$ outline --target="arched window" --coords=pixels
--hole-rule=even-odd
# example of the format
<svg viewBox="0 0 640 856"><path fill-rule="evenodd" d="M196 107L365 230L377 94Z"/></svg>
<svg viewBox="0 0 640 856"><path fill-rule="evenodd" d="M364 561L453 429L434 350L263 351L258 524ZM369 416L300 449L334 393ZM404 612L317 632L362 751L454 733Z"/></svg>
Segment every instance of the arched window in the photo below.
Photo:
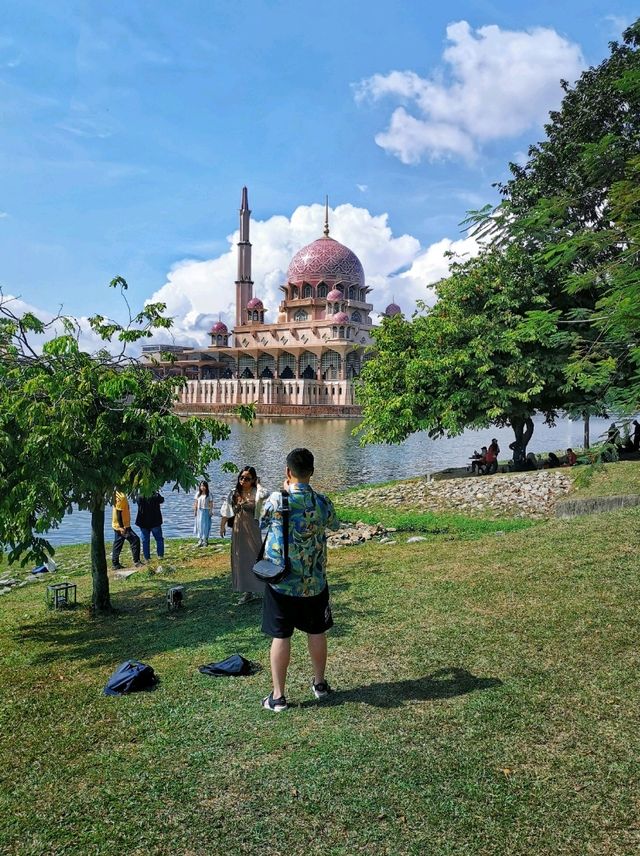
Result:
<svg viewBox="0 0 640 856"><path fill-rule="evenodd" d="M356 291L355 287L351 286L348 290L348 299L353 300L351 299L355 299Z"/></svg>
<svg viewBox="0 0 640 856"><path fill-rule="evenodd" d="M239 359L239 374L241 378L254 378L256 375L256 362L254 358L248 355L241 355Z"/></svg>
<svg viewBox="0 0 640 856"><path fill-rule="evenodd" d="M275 360L272 355L263 353L258 359L257 370L258 377L263 378L273 378L275 374Z"/></svg>
<svg viewBox="0 0 640 856"><path fill-rule="evenodd" d="M317 372L317 360L316 355L308 351L304 351L300 358L300 377L307 379L315 379Z"/></svg>
<svg viewBox="0 0 640 856"><path fill-rule="evenodd" d="M321 359L321 368L322 378L325 380L336 380L339 376L341 365L341 359L338 353L332 350L323 352Z"/></svg>
<svg viewBox="0 0 640 856"><path fill-rule="evenodd" d="M327 287L327 285L323 282L318 285L317 290L317 294L318 298L326 298L328 292Z"/></svg>
<svg viewBox="0 0 640 856"><path fill-rule="evenodd" d="M357 323L359 323L362 321L362 317L360 312L356 310L356 311L353 312L351 316L351 320Z"/></svg>
<svg viewBox="0 0 640 856"><path fill-rule="evenodd" d="M297 321L304 321L308 320L308 315L306 311L301 309L296 312L294 316L294 320Z"/></svg>
<svg viewBox="0 0 640 856"><path fill-rule="evenodd" d="M279 356L278 363L278 367L279 377L286 379L295 377L296 369L296 359L294 355L285 351Z"/></svg>
<svg viewBox="0 0 640 856"><path fill-rule="evenodd" d="M308 298L312 297L312 288L310 284L306 283L305 283L303 287L303 292L302 294L303 298Z"/></svg>
<svg viewBox="0 0 640 856"><path fill-rule="evenodd" d="M365 289L360 289L359 294L359 299L361 302L365 302L366 298L366 294Z"/></svg>
<svg viewBox="0 0 640 856"><path fill-rule="evenodd" d="M333 326L332 331L333 338L337 338L338 336L338 330L337 326Z"/></svg>
<svg viewBox="0 0 640 856"><path fill-rule="evenodd" d="M340 339L345 338L345 330L344 326L340 326L339 331L339 337L342 338Z"/></svg>
<svg viewBox="0 0 640 856"><path fill-rule="evenodd" d="M347 378L352 379L359 376L361 365L359 355L355 352L350 352L346 358L346 370Z"/></svg>
<svg viewBox="0 0 640 856"><path fill-rule="evenodd" d="M291 295L292 299L297 299L299 296L299 290L298 286L294 285L291 291Z"/></svg>

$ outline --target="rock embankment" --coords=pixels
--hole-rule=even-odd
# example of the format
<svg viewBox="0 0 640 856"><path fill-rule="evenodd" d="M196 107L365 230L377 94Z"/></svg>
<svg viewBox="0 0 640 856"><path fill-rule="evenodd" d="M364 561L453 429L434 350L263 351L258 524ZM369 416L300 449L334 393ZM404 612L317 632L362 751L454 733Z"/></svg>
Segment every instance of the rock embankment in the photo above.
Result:
<svg viewBox="0 0 640 856"><path fill-rule="evenodd" d="M470 514L481 513L485 514L541 518L552 515L556 502L565 496L571 490L572 480L568 473L558 469L527 473L516 473L432 481L417 480L358 491L343 497L342 502L350 507L366 509L371 506L385 506L395 510L442 511Z"/></svg>
<svg viewBox="0 0 640 856"><path fill-rule="evenodd" d="M396 530L388 530L380 524L370 525L360 521L354 524L342 524L338 531L330 533L327 538L327 544L329 548L357 545L381 536L386 536L387 532Z"/></svg>

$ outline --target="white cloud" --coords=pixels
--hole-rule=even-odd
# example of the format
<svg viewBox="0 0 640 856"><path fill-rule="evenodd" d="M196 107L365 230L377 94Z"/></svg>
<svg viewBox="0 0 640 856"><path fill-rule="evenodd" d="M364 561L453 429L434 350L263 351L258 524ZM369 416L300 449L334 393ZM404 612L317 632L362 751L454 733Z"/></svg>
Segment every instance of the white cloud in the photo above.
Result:
<svg viewBox="0 0 640 856"><path fill-rule="evenodd" d="M66 312L62 306L57 314L35 306L14 295L0 293L0 302L17 316L30 312L46 325L52 322L57 315L64 315L73 318L70 312ZM81 350L92 353L102 350L107 350L113 353L119 353L121 349L120 343L114 342L110 344L104 341L92 331L87 317L74 317L79 327L78 341ZM62 323L54 323L45 335L34 335L29 337L30 343L38 353L44 342L56 335L61 335L64 331ZM129 346L126 351L132 355L139 354L140 346Z"/></svg>
<svg viewBox="0 0 640 856"><path fill-rule="evenodd" d="M617 39L633 22L633 18L628 18L623 16L610 14L604 17L604 21L607 23L610 32L613 37Z"/></svg>
<svg viewBox="0 0 640 856"><path fill-rule="evenodd" d="M430 306L435 302L435 291L427 286L433 285L448 275L452 261L473 257L478 254L479 246L474 238L466 238L455 241L445 238L431 245L417 256L408 270L389 279L389 285L396 299L408 315L415 307L415 301L422 300Z"/></svg>
<svg viewBox="0 0 640 856"><path fill-rule="evenodd" d="M3 219L8 217L8 213L4 211L0 211L0 219Z"/></svg>
<svg viewBox="0 0 640 856"><path fill-rule="evenodd" d="M364 184L356 184L356 186L359 191L364 193L365 192L368 190L368 185Z"/></svg>
<svg viewBox="0 0 640 856"><path fill-rule="evenodd" d="M394 297L408 316L414 311L416 299L432 302L433 296L427 287L447 274L449 262L444 255L448 249L458 253L475 252L475 242L469 239L457 241L446 239L423 249L418 239L410 235L394 236L388 222L388 214L373 215L367 209L347 204L330 211L331 236L351 248L362 262L367 283L373 288L370 298L376 313L381 313ZM235 322L235 287L238 231L228 237L229 249L217 257L205 261L183 260L172 267L163 286L153 294L151 300L166 302L168 315L174 318L173 337L176 342L196 346L208 345L207 331L220 316L231 329ZM275 322L282 295L278 287L285 282L289 261L298 250L321 235L325 209L321 205L299 206L289 218L277 214L265 221L252 221L251 230L254 294L262 299L267 310L265 321ZM156 341L167 340L167 335L157 334Z"/></svg>
<svg viewBox="0 0 640 856"><path fill-rule="evenodd" d="M557 107L563 97L559 79L574 81L585 64L580 48L549 28L535 28L525 32L503 30L495 25L481 27L474 31L465 20L447 26L448 46L442 54L446 69L438 69L425 79L412 71L393 71L386 75L376 74L353 87L357 102L393 97L403 104L393 111L388 129L375 137L377 144L407 164L418 163L423 157L432 160L453 156L471 160L476 156L482 143L502 138L514 137L545 121L548 111ZM408 112L407 107L414 108L417 115Z"/></svg>

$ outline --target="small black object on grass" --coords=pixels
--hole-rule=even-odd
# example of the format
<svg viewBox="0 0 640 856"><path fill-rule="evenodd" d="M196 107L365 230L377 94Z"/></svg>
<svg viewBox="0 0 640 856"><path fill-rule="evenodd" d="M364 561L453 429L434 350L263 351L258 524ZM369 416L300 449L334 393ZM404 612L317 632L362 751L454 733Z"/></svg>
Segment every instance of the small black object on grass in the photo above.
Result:
<svg viewBox="0 0 640 856"><path fill-rule="evenodd" d="M184 586L172 586L167 591L167 607L169 611L175 611L181 608L183 604L185 596L185 590Z"/></svg>

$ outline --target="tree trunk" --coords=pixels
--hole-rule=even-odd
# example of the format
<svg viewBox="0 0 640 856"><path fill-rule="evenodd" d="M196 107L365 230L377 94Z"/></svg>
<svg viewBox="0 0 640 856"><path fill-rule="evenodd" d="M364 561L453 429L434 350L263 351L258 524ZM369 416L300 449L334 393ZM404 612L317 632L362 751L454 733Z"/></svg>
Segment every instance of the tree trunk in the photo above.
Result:
<svg viewBox="0 0 640 856"><path fill-rule="evenodd" d="M509 421L514 432L515 438L514 442L508 446L513 452L513 462L515 470L520 470L524 468L527 453L526 448L533 434L534 428L533 420L529 417L514 417Z"/></svg>
<svg viewBox="0 0 640 856"><path fill-rule="evenodd" d="M583 437L583 448L587 451L590 447L590 416L588 411L584 411L583 414L584 436Z"/></svg>
<svg viewBox="0 0 640 856"><path fill-rule="evenodd" d="M93 585L92 606L94 613L112 612L109 589L109 583L105 550L104 531L105 509L104 501L102 497L91 510L91 556Z"/></svg>

